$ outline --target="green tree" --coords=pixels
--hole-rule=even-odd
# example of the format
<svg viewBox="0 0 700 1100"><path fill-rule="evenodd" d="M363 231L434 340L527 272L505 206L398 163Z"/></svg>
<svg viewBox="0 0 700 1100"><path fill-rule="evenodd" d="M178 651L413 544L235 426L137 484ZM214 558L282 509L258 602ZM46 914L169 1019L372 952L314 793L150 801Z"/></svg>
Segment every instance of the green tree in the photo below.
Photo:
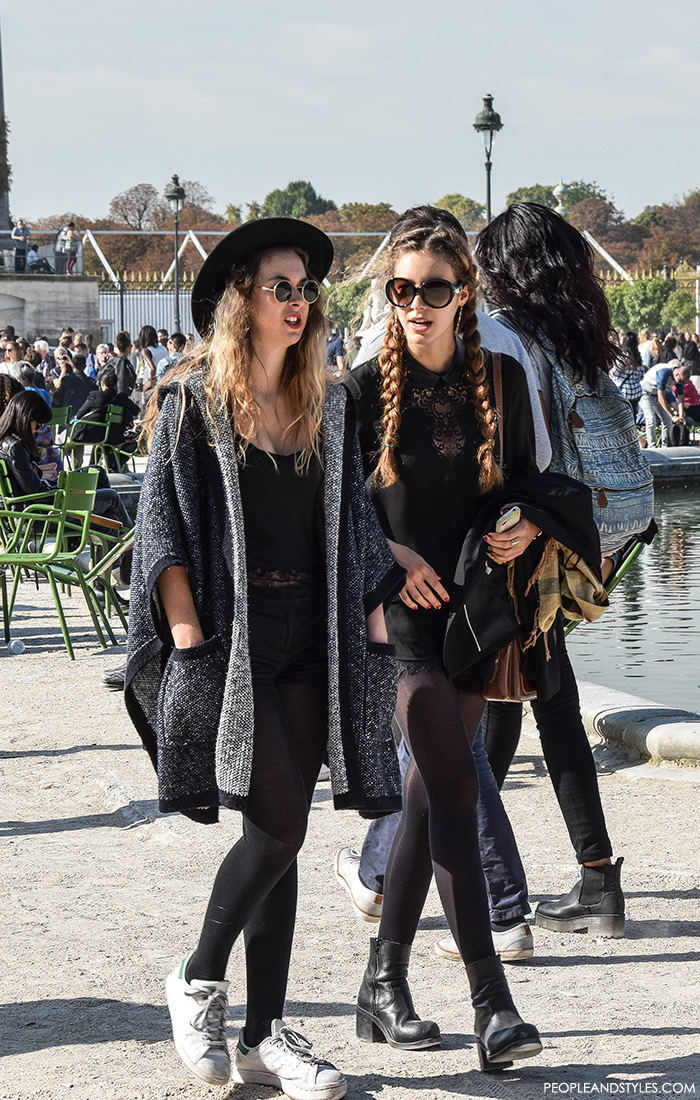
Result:
<svg viewBox="0 0 700 1100"><path fill-rule="evenodd" d="M553 186L537 184L531 186L521 187L507 195L506 202L507 205L517 202L528 202L537 203L553 209L558 203L553 194Z"/></svg>
<svg viewBox="0 0 700 1100"><path fill-rule="evenodd" d="M589 182L580 180L567 183L568 193L565 201L567 209L571 209L574 205L587 199L592 199L613 205L612 201L604 190L599 187L597 181Z"/></svg>
<svg viewBox="0 0 700 1100"><path fill-rule="evenodd" d="M266 196L262 205L262 217L285 217L304 218L337 209L336 205L332 200L328 200L319 195L309 181L297 180L289 183L286 188L273 190Z"/></svg>
<svg viewBox="0 0 700 1100"><path fill-rule="evenodd" d="M678 331L692 329L695 322L695 302L694 297L688 290L676 290L671 292L661 312L661 323L664 328L674 328Z"/></svg>
<svg viewBox="0 0 700 1100"><path fill-rule="evenodd" d="M236 225L242 222L242 205L237 205L229 203L226 207L224 213L224 219L228 222Z"/></svg>
<svg viewBox="0 0 700 1100"><path fill-rule="evenodd" d="M506 201L508 206L514 202L535 202L553 209L558 205L558 201L554 194L554 188L557 184L547 185L536 184L528 187L521 187L508 195ZM571 210L575 205L587 199L593 199L601 202L612 203L604 190L598 185L597 181L589 182L581 180L577 180L566 184L568 192L565 202L567 210Z"/></svg>
<svg viewBox="0 0 700 1100"><path fill-rule="evenodd" d="M333 285L325 301L325 309L332 324L340 328L346 327L353 328L357 327L362 314L365 296L370 284L368 279L355 282L338 282Z"/></svg>
<svg viewBox="0 0 700 1100"><path fill-rule="evenodd" d="M465 230L473 230L480 226L485 212L485 206L460 193L448 193L434 203L436 207L447 210L453 214Z"/></svg>
<svg viewBox="0 0 700 1100"><path fill-rule="evenodd" d="M9 124L4 116L0 116L0 195L5 194L9 192L12 176L12 171L8 159L8 148Z"/></svg>
<svg viewBox="0 0 700 1100"><path fill-rule="evenodd" d="M662 312L672 292L672 285L667 279L656 277L639 280L627 287L625 301L630 327L637 330L643 327L659 328L663 327Z"/></svg>
<svg viewBox="0 0 700 1100"><path fill-rule="evenodd" d="M630 322L628 314L626 301L629 288L629 284L616 284L612 283L605 286L605 292L608 302L610 310L612 326L619 331L626 331L630 329Z"/></svg>
<svg viewBox="0 0 700 1100"><path fill-rule="evenodd" d="M263 216L261 204L255 200L249 201L251 202L246 203L247 209L246 221L258 220Z"/></svg>

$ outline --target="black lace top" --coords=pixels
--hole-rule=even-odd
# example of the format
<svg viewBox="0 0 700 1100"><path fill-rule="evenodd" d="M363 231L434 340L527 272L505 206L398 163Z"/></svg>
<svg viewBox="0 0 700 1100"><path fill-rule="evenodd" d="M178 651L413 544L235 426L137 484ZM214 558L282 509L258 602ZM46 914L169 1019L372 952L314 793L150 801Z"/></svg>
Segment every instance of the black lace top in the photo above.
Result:
<svg viewBox="0 0 700 1100"><path fill-rule="evenodd" d="M295 455L270 455L248 444L245 463L239 464L239 478L245 529L248 582L257 587L291 587L315 582L322 576L323 570L317 535L316 504L322 479L322 472L318 462L313 459L307 472L300 474L295 470Z"/></svg>
<svg viewBox="0 0 700 1100"><path fill-rule="evenodd" d="M408 546L420 553L436 571L449 592L465 534L481 504L476 455L482 440L463 370L463 351L460 343L448 370L441 375L428 370L406 353L405 360L407 375L402 395L402 417L396 454L401 472L398 481L386 489L376 490L371 475L377 460L382 421L381 382L376 359L362 365L351 374L362 390L358 403L359 437L370 493L384 531L391 540ZM504 419L504 458L506 471L537 473L531 408L525 375L518 362L506 355L502 356ZM441 662L442 645L448 609L411 611L397 599L386 616L399 659ZM492 387L491 358L485 352L487 376Z"/></svg>

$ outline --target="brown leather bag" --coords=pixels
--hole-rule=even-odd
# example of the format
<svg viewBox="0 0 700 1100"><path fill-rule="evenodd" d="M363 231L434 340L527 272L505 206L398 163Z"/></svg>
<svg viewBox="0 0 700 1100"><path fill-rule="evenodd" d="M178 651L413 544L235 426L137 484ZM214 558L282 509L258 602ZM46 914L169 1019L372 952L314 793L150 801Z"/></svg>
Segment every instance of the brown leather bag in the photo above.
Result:
<svg viewBox="0 0 700 1100"><path fill-rule="evenodd" d="M522 652L520 639L516 638L500 650L496 658L493 675L490 680L483 679L482 692L484 699L492 701L513 702L520 702L536 698L537 694L536 686L522 674Z"/></svg>
<svg viewBox="0 0 700 1100"><path fill-rule="evenodd" d="M501 648L496 658L493 674L490 680L483 679L482 692L484 699L492 701L513 702L520 702L536 698L537 694L536 685L523 676L521 668L522 656L521 639L515 638L507 645ZM499 461L503 464L503 399L501 357L500 353L493 353L493 362L494 389L497 412L500 452Z"/></svg>

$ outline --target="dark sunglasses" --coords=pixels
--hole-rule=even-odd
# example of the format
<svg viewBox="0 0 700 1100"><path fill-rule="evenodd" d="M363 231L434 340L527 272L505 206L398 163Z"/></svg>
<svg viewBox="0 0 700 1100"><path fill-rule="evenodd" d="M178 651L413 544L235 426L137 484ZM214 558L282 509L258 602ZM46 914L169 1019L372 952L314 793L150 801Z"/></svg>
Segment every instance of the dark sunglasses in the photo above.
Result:
<svg viewBox="0 0 700 1100"><path fill-rule="evenodd" d="M429 280L418 286L409 280L400 278L393 278L385 285L385 292L389 301L398 308L407 309L418 294L428 307L440 309L449 305L455 295L463 290L463 284L453 284L447 280L438 278Z"/></svg>
<svg viewBox="0 0 700 1100"><path fill-rule="evenodd" d="M304 301L310 304L314 303L318 298L320 294L320 288L318 283L314 279L309 279L300 285L294 288L289 280L284 279L279 281L272 287L259 286L259 288L269 292L273 294L277 302L284 303L291 300L294 289L298 290Z"/></svg>

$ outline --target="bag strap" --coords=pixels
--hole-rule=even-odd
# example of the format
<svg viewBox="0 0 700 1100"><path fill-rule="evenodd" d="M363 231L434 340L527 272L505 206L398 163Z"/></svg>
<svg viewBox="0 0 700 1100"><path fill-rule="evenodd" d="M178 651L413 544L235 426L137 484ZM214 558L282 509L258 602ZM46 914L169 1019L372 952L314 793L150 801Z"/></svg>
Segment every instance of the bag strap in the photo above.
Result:
<svg viewBox="0 0 700 1100"><path fill-rule="evenodd" d="M503 391L501 352L492 352L492 358L494 390L497 418L497 429L496 434L498 438L499 450L499 455L498 459L499 465L502 470L504 465L503 456L503 445L504 441L503 428Z"/></svg>

